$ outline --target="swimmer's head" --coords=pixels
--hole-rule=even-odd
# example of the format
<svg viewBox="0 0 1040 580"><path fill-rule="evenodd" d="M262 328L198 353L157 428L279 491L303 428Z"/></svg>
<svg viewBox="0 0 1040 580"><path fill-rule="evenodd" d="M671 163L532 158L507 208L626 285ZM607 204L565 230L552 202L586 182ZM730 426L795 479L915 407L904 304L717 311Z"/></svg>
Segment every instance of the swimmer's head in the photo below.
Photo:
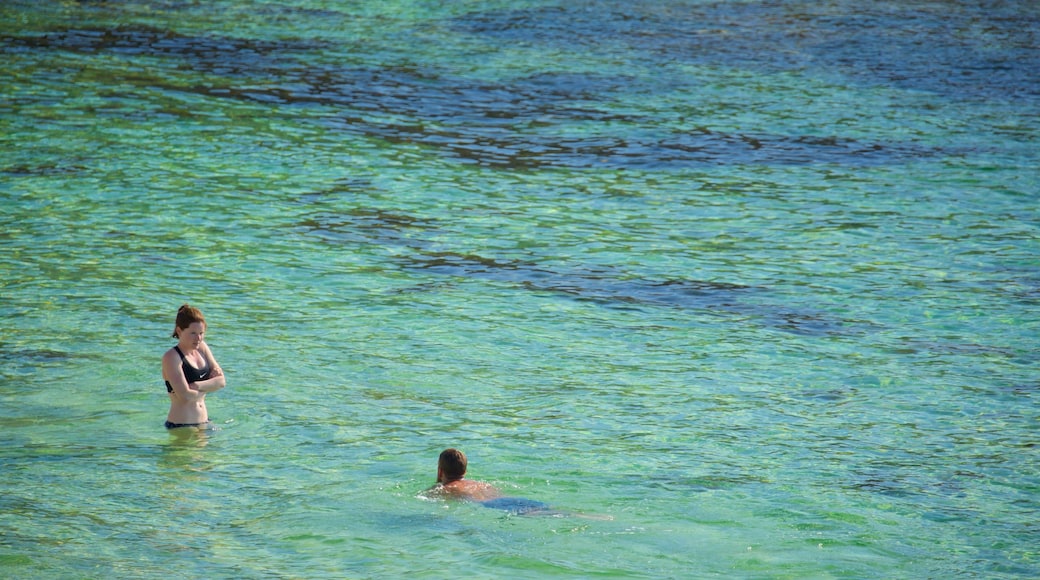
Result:
<svg viewBox="0 0 1040 580"><path fill-rule="evenodd" d="M176 325L171 337L178 338L180 330L186 329L194 323L206 324L204 317L200 310L187 304L183 304L179 309L176 318Z"/></svg>
<svg viewBox="0 0 1040 580"><path fill-rule="evenodd" d="M438 469L438 481L442 483L446 483L457 480L462 479L467 470L467 459L464 453L454 448L450 448L443 451L439 456Z"/></svg>

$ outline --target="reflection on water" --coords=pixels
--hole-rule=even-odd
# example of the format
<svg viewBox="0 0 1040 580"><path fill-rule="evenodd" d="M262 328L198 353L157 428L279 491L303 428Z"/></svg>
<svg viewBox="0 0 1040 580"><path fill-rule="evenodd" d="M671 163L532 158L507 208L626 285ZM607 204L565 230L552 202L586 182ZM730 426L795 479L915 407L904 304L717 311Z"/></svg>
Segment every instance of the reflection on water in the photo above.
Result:
<svg viewBox="0 0 1040 580"><path fill-rule="evenodd" d="M178 460L174 463L163 462L163 467L178 467L191 469L193 464L198 460L207 457L203 454L193 453L206 447L212 430L201 428L178 428L176 429L167 429L170 442L162 447L163 451L163 457L170 461Z"/></svg>

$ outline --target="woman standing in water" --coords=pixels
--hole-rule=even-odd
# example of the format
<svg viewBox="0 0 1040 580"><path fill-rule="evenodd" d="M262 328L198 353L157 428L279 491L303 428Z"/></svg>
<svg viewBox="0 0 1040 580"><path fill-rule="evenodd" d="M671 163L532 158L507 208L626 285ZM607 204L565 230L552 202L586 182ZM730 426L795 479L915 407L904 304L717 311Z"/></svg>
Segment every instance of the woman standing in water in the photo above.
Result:
<svg viewBox="0 0 1040 580"><path fill-rule="evenodd" d="M162 360L162 371L171 404L165 425L167 429L186 427L205 427L210 423L204 399L206 394L225 388L225 376L204 339L207 324L200 310L185 303L178 311L173 337L178 339L178 344L165 353Z"/></svg>

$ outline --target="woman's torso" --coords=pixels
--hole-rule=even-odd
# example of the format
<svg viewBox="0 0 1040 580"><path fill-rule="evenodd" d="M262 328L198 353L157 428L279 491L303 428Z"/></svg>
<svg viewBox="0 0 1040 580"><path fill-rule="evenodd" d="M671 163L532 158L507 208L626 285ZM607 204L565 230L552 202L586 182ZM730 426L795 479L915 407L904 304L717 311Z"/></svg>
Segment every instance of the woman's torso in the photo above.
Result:
<svg viewBox="0 0 1040 580"><path fill-rule="evenodd" d="M171 403L171 407L168 415L167 420L173 423L183 424L204 423L208 421L208 415L203 396L195 401L187 401L178 396L169 381L165 382ZM196 351L197 357L201 362L199 367L194 366L177 345L173 347L181 359L181 366L186 382L190 384L208 379L212 368L206 356L200 351Z"/></svg>

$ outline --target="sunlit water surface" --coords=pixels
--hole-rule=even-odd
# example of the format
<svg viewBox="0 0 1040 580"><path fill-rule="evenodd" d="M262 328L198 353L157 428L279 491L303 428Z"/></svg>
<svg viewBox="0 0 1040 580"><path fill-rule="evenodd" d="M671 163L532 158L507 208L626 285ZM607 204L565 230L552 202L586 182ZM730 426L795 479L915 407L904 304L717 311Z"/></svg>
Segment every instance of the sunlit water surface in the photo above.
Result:
<svg viewBox="0 0 1040 580"><path fill-rule="evenodd" d="M514 1L476 2L287 0L247 2L7 0L0 12L0 575L11 578L166 577L286 578L501 577L1023 578L1040 576L1040 470L1037 459L1040 311L1040 142L1040 10L1035 3L791 1ZM162 428L168 404L159 369L178 305L199 305L209 320L208 340L230 378L228 388L206 399L219 431L177 435ZM571 513L571 517L518 517L484 507L424 500L440 450L451 445L468 452L472 476Z"/></svg>

